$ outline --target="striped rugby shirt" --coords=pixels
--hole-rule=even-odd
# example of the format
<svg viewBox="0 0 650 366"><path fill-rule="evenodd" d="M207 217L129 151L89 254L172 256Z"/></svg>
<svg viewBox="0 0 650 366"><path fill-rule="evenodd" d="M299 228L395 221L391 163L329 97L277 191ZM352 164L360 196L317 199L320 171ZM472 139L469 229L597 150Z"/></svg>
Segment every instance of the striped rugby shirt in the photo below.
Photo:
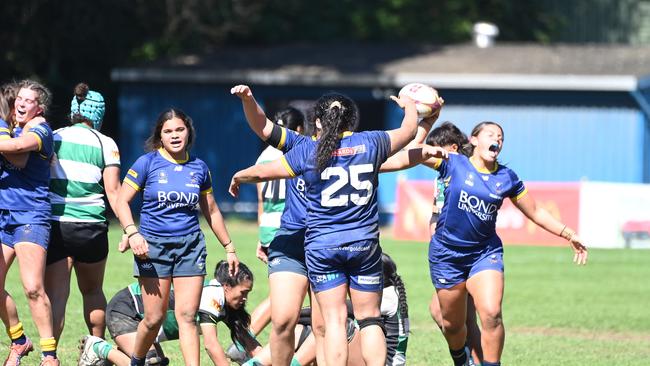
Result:
<svg viewBox="0 0 650 366"><path fill-rule="evenodd" d="M54 137L55 157L51 166L50 195L52 210L52 220L67 222L106 222L104 196L104 188L101 182L103 169L110 166L120 166L120 157L118 148L113 139L104 135L82 123L55 130Z"/></svg>

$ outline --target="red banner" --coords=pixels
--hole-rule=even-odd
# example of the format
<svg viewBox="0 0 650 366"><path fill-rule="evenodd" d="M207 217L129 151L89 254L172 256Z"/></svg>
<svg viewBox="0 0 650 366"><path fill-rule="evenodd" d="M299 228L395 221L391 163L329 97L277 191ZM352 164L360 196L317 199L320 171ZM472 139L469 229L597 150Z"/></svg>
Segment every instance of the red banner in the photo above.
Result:
<svg viewBox="0 0 650 366"><path fill-rule="evenodd" d="M434 193L434 185L432 181L403 181L398 183L396 199L396 210L394 218L394 235L396 239L428 242L430 238L428 230L432 209ZM554 216L571 228L578 231L580 183L526 183L527 189L538 205L544 208ZM505 244L551 245L565 245L567 241L547 232L526 218L509 200L505 200L499 211L497 219L497 232Z"/></svg>

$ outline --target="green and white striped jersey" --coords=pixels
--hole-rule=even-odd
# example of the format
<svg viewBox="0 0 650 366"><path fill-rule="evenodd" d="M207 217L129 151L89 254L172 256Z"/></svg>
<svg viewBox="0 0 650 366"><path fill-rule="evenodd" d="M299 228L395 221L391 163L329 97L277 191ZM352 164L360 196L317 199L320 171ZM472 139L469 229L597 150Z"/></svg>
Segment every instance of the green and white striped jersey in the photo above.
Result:
<svg viewBox="0 0 650 366"><path fill-rule="evenodd" d="M54 148L55 154L51 164L50 199L52 210L52 220L66 222L106 222L104 196L104 188L101 182L104 168L111 166L120 166L120 157L118 148L113 139L104 135L82 123L56 130L54 134Z"/></svg>
<svg viewBox="0 0 650 366"><path fill-rule="evenodd" d="M280 179L263 183L262 193L263 207L263 212L259 220L259 241L264 246L268 246L273 239L280 226L282 214L285 208L286 192L286 179ZM277 159L284 155L281 151L269 145L261 154L255 164L263 164Z"/></svg>

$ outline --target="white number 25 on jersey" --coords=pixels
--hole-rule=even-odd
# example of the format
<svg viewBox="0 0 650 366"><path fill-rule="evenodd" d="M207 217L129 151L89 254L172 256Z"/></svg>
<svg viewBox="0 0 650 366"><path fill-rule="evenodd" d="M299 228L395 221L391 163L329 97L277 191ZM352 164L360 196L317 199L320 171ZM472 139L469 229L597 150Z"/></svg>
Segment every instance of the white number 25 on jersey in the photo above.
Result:
<svg viewBox="0 0 650 366"><path fill-rule="evenodd" d="M334 183L321 192L321 205L325 207L338 207L347 205L349 201L359 206L366 205L369 201L374 189L371 181L358 179L360 174L372 172L374 168L372 164L362 164L360 165L353 165L349 166L349 174L345 168L337 166L326 168L321 174L321 180L328 180L333 177L337 179ZM348 183L354 188L359 191L366 191L365 195L361 195L357 193L353 193L349 195L344 194L333 196Z"/></svg>

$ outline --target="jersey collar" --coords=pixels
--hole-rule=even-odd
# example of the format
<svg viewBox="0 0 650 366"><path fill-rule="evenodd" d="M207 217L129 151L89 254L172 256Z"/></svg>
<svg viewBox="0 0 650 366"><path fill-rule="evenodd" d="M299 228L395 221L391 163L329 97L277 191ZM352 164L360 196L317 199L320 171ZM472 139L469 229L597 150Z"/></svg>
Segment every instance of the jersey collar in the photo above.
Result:
<svg viewBox="0 0 650 366"><path fill-rule="evenodd" d="M176 164L181 164L186 163L189 159L189 155L186 151L185 155L185 159L177 160L172 157L169 154L165 149L161 147L158 150L159 153L164 159Z"/></svg>

